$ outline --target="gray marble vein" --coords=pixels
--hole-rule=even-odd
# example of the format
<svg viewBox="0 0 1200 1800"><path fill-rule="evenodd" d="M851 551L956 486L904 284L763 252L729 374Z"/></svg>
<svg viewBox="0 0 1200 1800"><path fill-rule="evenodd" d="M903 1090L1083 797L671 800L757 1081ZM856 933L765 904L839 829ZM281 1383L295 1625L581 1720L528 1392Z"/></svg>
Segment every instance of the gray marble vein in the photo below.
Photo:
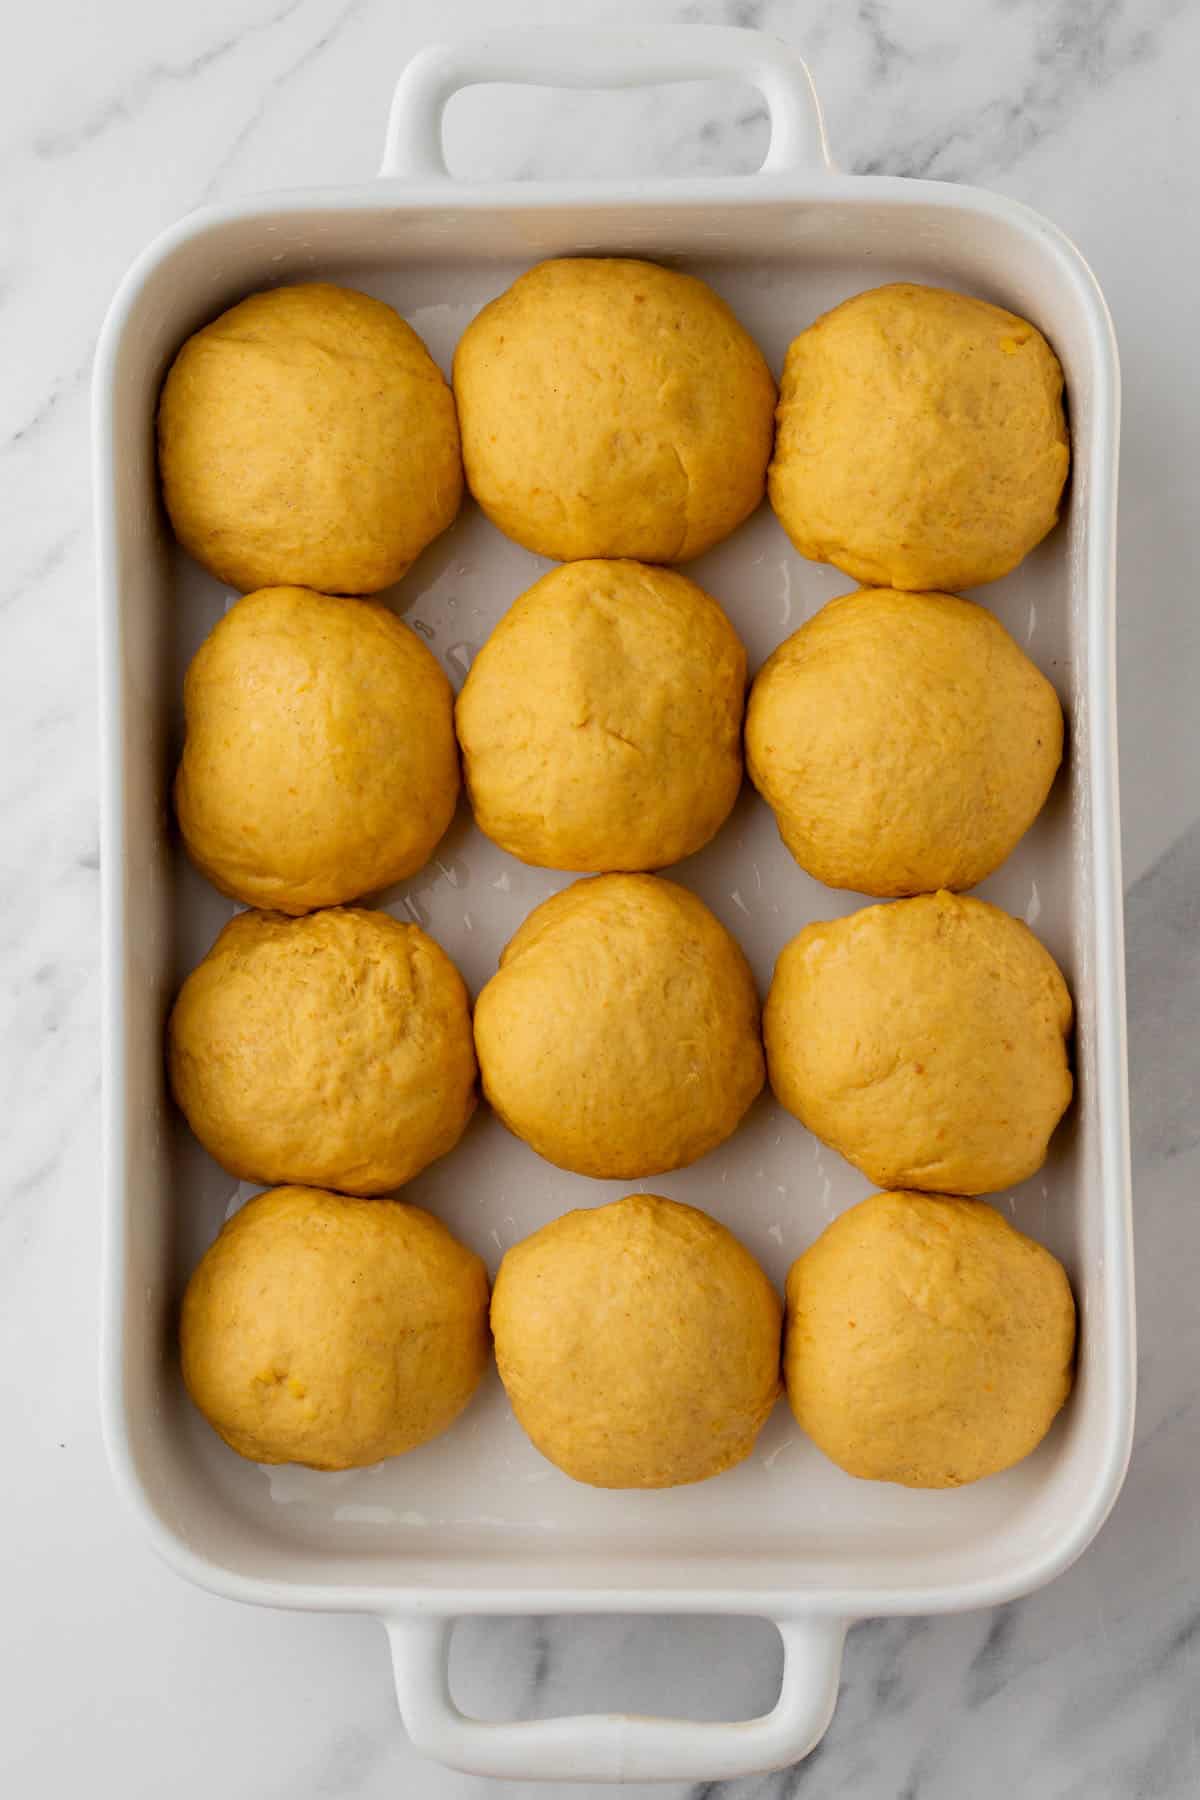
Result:
<svg viewBox="0 0 1200 1800"><path fill-rule="evenodd" d="M743 1781L632 1789L672 1800L1187 1800L1200 1790L1200 1401L1200 1043L1200 609L1195 602L1194 495L1200 458L1194 370L1200 188L1200 7L1173 0L885 0L507 0L503 10L476 0L212 0L202 9L120 0L99 8L46 0L10 21L0 72L0 319L7 349L0 395L0 511L6 555L0 578L0 810L0 1058L7 1150L0 1214L0 1393L5 1452L0 1514L7 1554L0 1638L6 1729L0 1736L0 1791L11 1795L120 1794L129 1800L292 1799L534 1800L534 1783L485 1784L415 1758L399 1725L382 1633L372 1621L237 1608L188 1587L155 1561L109 1483L96 1419L98 983L95 673L87 402L89 364L106 303L126 265L153 235L204 197L368 177L377 165L391 83L408 54L434 37L498 24L724 22L772 31L810 56L841 167L988 183L1043 210L1079 240L1105 287L1121 338L1125 391L1119 650L1131 1064L1142 1352L1136 1457L1114 1515L1086 1556L1051 1587L989 1614L861 1622L849 1633L838 1712L821 1748L796 1768ZM744 1717L772 1705L781 1667L776 1634L753 1620L467 1619L455 1634L452 1669L462 1702L491 1717L532 1717L602 1706ZM451 106L447 135L456 168L534 181L562 172L750 172L763 157L767 125L757 96L735 85L621 96L469 95Z"/></svg>
<svg viewBox="0 0 1200 1800"><path fill-rule="evenodd" d="M1170 50L1166 28L1184 10L1180 0L1131 8L1122 0L1061 0L1049 5L1030 0L1025 9L1030 25L1028 64L1021 83L931 131L921 132L855 164L862 172L885 172L971 182L998 174L1033 153L1046 137L1061 130L1064 118L1085 99L1091 101L1114 82ZM878 82L891 81L901 61L884 35L874 33L873 66Z"/></svg>
<svg viewBox="0 0 1200 1800"><path fill-rule="evenodd" d="M96 139L115 125L129 123L137 119L162 88L191 83L196 77L235 55L252 35L273 30L306 6L306 0L286 0L282 6L205 46L196 54L179 61L157 61L141 69L114 93L101 100L84 118L64 126L48 126L36 134L31 142L34 154L45 161L53 161L72 156L92 145Z"/></svg>
<svg viewBox="0 0 1200 1800"><path fill-rule="evenodd" d="M14 580L4 580L0 585L0 610L10 607L38 588L53 573L63 565L76 549L83 535L82 527L72 527L38 551L32 563L19 570Z"/></svg>
<svg viewBox="0 0 1200 1800"><path fill-rule="evenodd" d="M345 0L345 2L323 26L319 33L267 82L256 105L214 167L201 197L208 201L221 191L226 179L264 119L301 74L315 62L339 37L350 24L365 13L370 0ZM288 16L293 9L290 5L282 16Z"/></svg>

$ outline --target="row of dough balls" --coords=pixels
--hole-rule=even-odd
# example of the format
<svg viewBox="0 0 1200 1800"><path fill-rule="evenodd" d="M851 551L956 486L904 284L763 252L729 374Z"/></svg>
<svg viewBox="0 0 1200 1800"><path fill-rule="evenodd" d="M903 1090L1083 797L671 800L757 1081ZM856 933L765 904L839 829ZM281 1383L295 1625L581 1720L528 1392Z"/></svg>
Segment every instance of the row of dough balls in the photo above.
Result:
<svg viewBox="0 0 1200 1800"><path fill-rule="evenodd" d="M763 355L727 306L701 280L642 261L581 258L540 263L483 309L455 350L452 394L418 336L389 306L351 289L315 283L254 294L189 338L169 371L159 410L159 452L166 504L179 541L216 577L244 591L277 584L364 595L392 585L458 513L465 479L486 515L513 540L555 561L625 556L657 564L687 561L721 541L758 506L765 490L797 550L870 583L906 589L955 589L995 579L1014 567L1054 526L1069 462L1060 364L1044 338L1029 321L973 297L911 284L893 284L851 298L815 322L790 345L779 395Z"/></svg>
<svg viewBox="0 0 1200 1800"><path fill-rule="evenodd" d="M664 868L703 847L723 825L740 791L747 655L721 606L680 573L629 561L560 565L515 601L476 656L456 705L444 672L414 633L381 604L289 588L264 589L238 600L194 656L185 681L186 740L176 784L176 810L191 859L223 891L249 904L294 913L349 901L409 877L427 861L452 818L459 790L459 744L475 820L490 839L526 863L584 873ZM796 861L825 884L883 897L976 886L1004 860L1043 806L1062 756L1063 719L1056 691L988 610L959 596L866 589L832 601L780 645L755 678L744 722L747 765Z"/></svg>
<svg viewBox="0 0 1200 1800"><path fill-rule="evenodd" d="M1076 1312L1068 1279L1048 1251L1013 1228L991 1206L962 1199L889 1191L871 1196L839 1217L790 1268L784 1309L763 1269L731 1232L699 1209L641 1194L564 1215L510 1249L502 1260L490 1304L491 1333L501 1377L519 1423L542 1454L574 1480L608 1488L665 1488L723 1473L748 1456L779 1395L781 1368L792 1412L808 1436L847 1473L922 1488L957 1486L1000 1471L1029 1454L1044 1436L1072 1386ZM295 1186L260 1194L230 1220L194 1272L181 1312L186 1387L220 1437L240 1454L261 1463L300 1462L324 1470L372 1464L427 1442L454 1422L476 1391L489 1357L489 1282L482 1261L427 1212L395 1201L364 1201Z"/></svg>
<svg viewBox="0 0 1200 1800"><path fill-rule="evenodd" d="M739 946L710 910L687 889L653 875L609 875L580 880L536 907L506 947L474 1010L454 964L423 930L374 911L332 908L296 919L254 911L235 916L182 987L168 1025L168 1062L174 1093L196 1136L231 1175L265 1185L295 1183L366 1196L391 1192L455 1146L475 1108L477 1065L486 1098L505 1125L553 1165L597 1179L640 1179L691 1165L734 1133L768 1077L780 1103L879 1186L971 1195L1006 1189L1038 1170L1073 1090L1066 1045L1072 1017L1070 994L1053 958L1024 924L987 902L941 893L875 906L803 929L780 953L762 1019L753 977Z"/></svg>

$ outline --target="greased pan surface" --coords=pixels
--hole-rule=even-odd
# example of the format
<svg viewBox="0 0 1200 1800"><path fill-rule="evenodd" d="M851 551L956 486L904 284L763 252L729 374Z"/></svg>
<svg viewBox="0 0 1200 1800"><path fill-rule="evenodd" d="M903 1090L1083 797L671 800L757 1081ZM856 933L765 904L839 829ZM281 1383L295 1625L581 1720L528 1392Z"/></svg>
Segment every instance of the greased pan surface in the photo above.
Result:
<svg viewBox="0 0 1200 1800"><path fill-rule="evenodd" d="M596 81L592 37L550 34L429 53L402 80L388 144L412 179L243 202L188 218L143 255L114 301L97 360L95 434L102 658L106 1012L106 1250L102 1386L107 1433L117 1473L161 1551L191 1579L248 1601L374 1611L392 1620L402 1703L417 1742L458 1765L509 1774L714 1775L765 1767L804 1752L826 1723L846 1619L992 1604L1048 1580L1085 1547L1119 1491L1131 1434L1133 1341L1113 679L1113 567L1118 394L1112 327L1089 270L1067 241L1026 209L975 190L830 172L798 60L754 34L685 30L603 41L612 82L736 66L766 92L775 127L768 169L753 178L611 186L461 187L436 169L431 118L464 78ZM576 1486L539 1458L515 1424L494 1374L454 1431L378 1469L331 1475L242 1464L208 1431L182 1395L173 1344L175 1306L188 1271L242 1193L192 1142L165 1094L160 1034L172 993L232 910L185 862L169 823L167 791L179 745L181 680L188 658L233 598L171 545L156 498L152 422L161 376L183 337L236 298L262 286L319 276L363 288L398 307L446 370L459 334L478 308L539 257L582 252L646 255L704 276L733 307L778 373L789 338L849 293L900 278L958 287L1025 313L1047 333L1066 369L1074 459L1063 524L1015 573L977 592L1057 686L1070 722L1067 761L1043 816L999 873L976 891L1031 923L1063 966L1075 996L1077 1097L1042 1173L994 1202L1065 1261L1081 1306L1080 1376L1072 1402L1036 1455L1005 1475L956 1492L920 1493L850 1480L822 1459L780 1404L747 1464L697 1488L617 1494ZM592 1720L491 1727L460 1720L445 1695L442 1628L403 1622L464 1612L582 1610L747 1611L791 1622L781 1709L748 1727ZM642 1186L702 1206L736 1230L781 1287L790 1260L869 1185L766 1096L731 1141L690 1169L643 1184L594 1183L544 1165L482 1109L458 1150L405 1189L489 1259L556 1214ZM868 903L810 881L781 848L769 811L748 787L714 844L668 873L701 894L744 946L764 993L776 953L803 924ZM464 805L431 865L382 902L431 930L477 993L522 917L569 877L522 867L475 831ZM503 539L471 505L387 598L434 650L457 689L476 649L515 596L550 565ZM782 638L852 580L798 558L768 508L687 571L723 603L757 667Z"/></svg>

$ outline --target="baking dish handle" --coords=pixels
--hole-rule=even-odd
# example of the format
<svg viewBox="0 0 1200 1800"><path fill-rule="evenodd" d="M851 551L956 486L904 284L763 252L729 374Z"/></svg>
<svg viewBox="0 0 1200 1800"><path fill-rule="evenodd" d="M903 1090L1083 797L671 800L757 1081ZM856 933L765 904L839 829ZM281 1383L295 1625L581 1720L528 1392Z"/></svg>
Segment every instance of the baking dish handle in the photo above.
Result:
<svg viewBox="0 0 1200 1800"><path fill-rule="evenodd" d="M567 1716L530 1721L488 1722L466 1716L457 1707L449 1690L449 1640L454 1620L441 1618L387 1619L400 1712L414 1748L450 1767L483 1776L560 1781L706 1781L732 1778L786 1766L805 1757L822 1738L835 1708L847 1620L814 1616L775 1622L783 1640L784 1658L780 1697L771 1712L745 1721L709 1722L615 1714Z"/></svg>
<svg viewBox="0 0 1200 1800"><path fill-rule="evenodd" d="M442 148L442 114L452 94L464 87L485 82L583 89L625 88L687 81L739 79L760 90L770 121L770 143L760 174L827 170L830 164L819 103L806 64L790 46L764 33L735 27L666 26L644 30L598 31L559 27L507 30L426 47L404 69L396 87L389 117L381 176L410 179L450 179Z"/></svg>

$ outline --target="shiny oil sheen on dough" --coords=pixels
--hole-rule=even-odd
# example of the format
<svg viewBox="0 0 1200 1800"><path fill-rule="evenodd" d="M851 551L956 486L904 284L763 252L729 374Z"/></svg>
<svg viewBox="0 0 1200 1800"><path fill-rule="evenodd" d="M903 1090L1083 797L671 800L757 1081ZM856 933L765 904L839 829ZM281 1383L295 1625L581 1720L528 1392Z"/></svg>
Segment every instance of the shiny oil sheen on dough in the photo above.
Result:
<svg viewBox="0 0 1200 1800"><path fill-rule="evenodd" d="M1054 527L1069 463L1061 366L1042 334L1027 320L983 301L945 290L900 282L852 297L822 317L792 342L785 361L769 490L773 508L801 555L837 566L864 584L919 590L954 590L997 579L1013 568Z"/></svg>
<svg viewBox="0 0 1200 1800"><path fill-rule="evenodd" d="M969 1195L994 1191L1021 1181L1038 1170L1073 1090L1066 1047L1073 1012L1067 986L1052 957L1023 923L984 901L943 892L871 907L803 929L779 955L764 1013L764 1031L771 1085L783 1105L881 1188L911 1188Z"/></svg>
<svg viewBox="0 0 1200 1800"><path fill-rule="evenodd" d="M853 1476L927 1489L958 1486L1004 1470L1028 1455L1042 1439L1071 1390L1076 1312L1066 1272L1052 1255L981 1202L906 1192L875 1194L842 1214L793 1265L788 1277L784 1369L789 1401L799 1424L834 1462Z"/></svg>
<svg viewBox="0 0 1200 1800"><path fill-rule="evenodd" d="M634 1195L598 1208L570 1212L507 1251L497 1277L491 1312L499 1370L518 1420L542 1454L575 1480L607 1488L660 1488L708 1479L747 1457L779 1393L781 1303L755 1259L722 1224L694 1208L650 1195Z"/></svg>
<svg viewBox="0 0 1200 1800"><path fill-rule="evenodd" d="M724 538L761 503L772 442L776 386L762 354L724 302L701 280L654 264L626 259L565 258L541 263L524 274L470 323L455 352L453 372L468 483L482 509L505 534L531 551L563 561L600 557L629 557L656 563L687 562Z"/></svg>
<svg viewBox="0 0 1200 1800"><path fill-rule="evenodd" d="M381 912L333 908L297 919L251 911L234 917L184 984L172 1012L167 1039L172 1089L195 1134L220 1164L241 1179L267 1184L295 1182L362 1195L383 1194L405 1183L457 1143L476 1105L476 1070L467 990L451 960L423 930Z"/></svg>
<svg viewBox="0 0 1200 1800"><path fill-rule="evenodd" d="M398 581L423 548L453 522L461 502L463 479L457 422L451 390L415 332L386 304L353 290L326 284L303 284L252 295L187 340L166 378L158 418L159 459L164 497L175 533L186 549L217 578L243 591L293 583L332 593L371 594Z"/></svg>
<svg viewBox="0 0 1200 1800"><path fill-rule="evenodd" d="M233 1451L262 1464L298 1463L325 1470L367 1466L407 1451L445 1431L465 1408L485 1371L489 1354L487 1274L483 1262L426 1211L394 1201L353 1199L309 1188L283 1187L255 1197L229 1220L194 1272L182 1303L181 1342L184 1381L192 1400Z"/></svg>
<svg viewBox="0 0 1200 1800"><path fill-rule="evenodd" d="M565 1169L599 1178L631 1179L679 1168L696 1161L732 1134L764 1083L758 999L749 965L732 936L699 899L678 885L650 875L612 874L577 882L536 907L504 950L498 972L479 993L475 1014L476 1047L486 1097L506 1125L546 1159Z"/></svg>
<svg viewBox="0 0 1200 1800"><path fill-rule="evenodd" d="M476 657L457 703L456 720L475 820L489 837L526 863L575 871L636 871L664 867L698 850L717 832L735 802L742 778L741 728L746 676L746 652L720 606L685 576L636 562L590 560L559 566L514 602Z"/></svg>
<svg viewBox="0 0 1200 1800"><path fill-rule="evenodd" d="M220 621L192 659L184 684L186 738L175 786L176 811L190 858L220 890L251 905L297 914L359 898L410 876L425 864L453 817L460 782L450 683L425 644L383 604L288 587L263 589L240 600Z"/></svg>
<svg viewBox="0 0 1200 1800"><path fill-rule="evenodd" d="M784 842L803 869L829 886L885 897L973 887L999 867L1037 816L1049 791L1062 755L1063 714L1055 690L986 608L949 594L864 590L831 601L778 647L754 681L747 714L746 749L750 776L773 810Z"/></svg>

